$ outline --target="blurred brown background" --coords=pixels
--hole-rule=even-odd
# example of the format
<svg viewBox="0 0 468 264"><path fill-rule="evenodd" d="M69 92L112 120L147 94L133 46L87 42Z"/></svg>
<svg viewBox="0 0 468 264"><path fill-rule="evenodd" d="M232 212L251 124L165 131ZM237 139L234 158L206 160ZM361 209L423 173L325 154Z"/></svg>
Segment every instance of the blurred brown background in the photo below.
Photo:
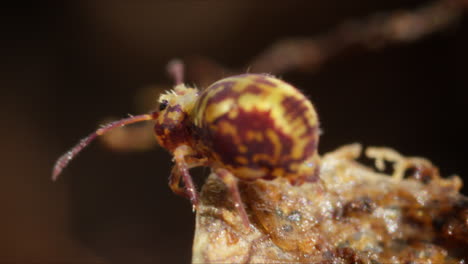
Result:
<svg viewBox="0 0 468 264"><path fill-rule="evenodd" d="M391 1L304 1L105 1L83 0L12 4L1 8L0 79L1 150L0 155L0 263L186 263L190 260L194 218L189 202L172 194L167 184L172 159L163 149L137 153L115 153L95 143L68 168L57 183L50 182L51 168L56 158L97 126L102 119L109 116L125 116L138 110L134 98L140 88L153 84L165 84L169 89L172 83L165 73L165 65L171 58L201 55L229 67L241 67L274 42L283 38L316 36L345 21L384 11L421 6L428 1L399 0ZM324 133L321 139L320 153L324 153L346 143L360 142L366 145L381 145L393 147L405 154L427 157L439 166L443 175L459 174L467 181L468 172L465 123L468 98L464 92L468 86L468 22L466 17L443 31L409 44L395 45L379 50L353 50L329 61L318 71L306 73L294 71L285 74L281 77L296 85L312 98L319 112ZM188 83L195 79L189 76Z"/></svg>

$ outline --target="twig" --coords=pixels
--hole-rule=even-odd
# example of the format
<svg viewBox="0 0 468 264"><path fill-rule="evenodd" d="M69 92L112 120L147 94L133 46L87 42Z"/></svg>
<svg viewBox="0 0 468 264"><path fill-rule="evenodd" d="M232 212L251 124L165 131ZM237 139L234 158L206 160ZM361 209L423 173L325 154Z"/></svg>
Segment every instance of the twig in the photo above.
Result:
<svg viewBox="0 0 468 264"><path fill-rule="evenodd" d="M297 70L304 70L311 71L315 70L332 58L353 47L361 47L372 50L380 49L389 45L412 42L416 41L428 35L445 29L460 19L468 5L468 0L439 0L414 10L398 10L387 13L375 14L366 19L359 21L351 21L345 22L321 36L309 38L294 38L278 41L256 57L241 70L231 70L205 58L196 58L192 60L198 67L193 68L209 69L203 78L198 70L197 77L205 81L210 78L205 76L227 74L249 70L249 72L265 72L273 74L281 74L288 71Z"/></svg>

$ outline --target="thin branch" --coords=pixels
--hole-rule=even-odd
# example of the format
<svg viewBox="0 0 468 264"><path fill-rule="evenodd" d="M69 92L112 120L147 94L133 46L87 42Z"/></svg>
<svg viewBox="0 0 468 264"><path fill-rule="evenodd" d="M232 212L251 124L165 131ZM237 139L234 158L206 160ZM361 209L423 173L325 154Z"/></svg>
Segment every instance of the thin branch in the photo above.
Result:
<svg viewBox="0 0 468 264"><path fill-rule="evenodd" d="M309 38L293 38L280 41L274 44L257 56L241 70L232 70L216 63L207 58L196 57L189 60L192 68L198 69L195 74L191 74L204 84L216 78L238 72L245 72L246 68L250 72L265 72L273 74L281 74L288 71L297 70L312 71L317 69L329 60L351 48L359 47L371 50L378 50L390 45L414 42L426 36L443 30L454 24L462 17L463 13L468 7L468 0L439 0L414 10L399 10L386 13L374 14L366 19L346 22L320 36Z"/></svg>
<svg viewBox="0 0 468 264"><path fill-rule="evenodd" d="M370 49L382 48L389 45L416 41L428 35L445 29L460 19L463 13L464 9L468 7L467 1L444 0L433 2L428 5L412 11L400 10L382 14L377 14L361 21L350 21L342 24L324 35L313 38L284 40L276 43L258 56L249 64L252 71L257 72L267 72L278 74L295 69L310 70L316 69L328 60L349 48L359 46Z"/></svg>

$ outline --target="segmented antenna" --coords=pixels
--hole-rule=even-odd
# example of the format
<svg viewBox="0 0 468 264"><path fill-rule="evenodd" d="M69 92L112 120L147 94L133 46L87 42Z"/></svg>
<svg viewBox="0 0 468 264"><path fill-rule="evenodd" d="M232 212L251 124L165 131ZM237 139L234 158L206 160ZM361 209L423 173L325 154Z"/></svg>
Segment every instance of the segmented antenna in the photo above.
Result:
<svg viewBox="0 0 468 264"><path fill-rule="evenodd" d="M52 176L52 180L55 181L64 169L72 159L94 140L98 136L100 136L113 129L124 126L130 124L150 120L157 118L155 114L145 114L143 115L133 116L106 124L92 133L88 136L80 140L75 146L60 157L56 162L53 169Z"/></svg>
<svg viewBox="0 0 468 264"><path fill-rule="evenodd" d="M174 79L175 85L183 84L184 78L184 65L182 61L178 59L174 59L170 61L167 66L167 70L170 76Z"/></svg>

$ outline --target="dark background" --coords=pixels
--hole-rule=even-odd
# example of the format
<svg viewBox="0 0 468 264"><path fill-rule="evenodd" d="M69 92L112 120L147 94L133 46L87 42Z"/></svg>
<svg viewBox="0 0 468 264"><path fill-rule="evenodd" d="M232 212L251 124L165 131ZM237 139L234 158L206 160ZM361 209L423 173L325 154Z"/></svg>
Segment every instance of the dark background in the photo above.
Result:
<svg viewBox="0 0 468 264"><path fill-rule="evenodd" d="M378 12L417 7L427 1L337 1L110 1L75 1L39 2L6 6L1 8L0 79L0 150L0 263L100 262L117 263L186 263L190 260L194 218L189 202L172 194L166 183L171 165L171 156L159 147L149 152L119 153L110 151L101 144L94 144L68 168L57 183L50 182L51 168L56 158L97 126L102 119L109 116L122 116L138 111L134 98L140 88L153 84L172 85L163 68L171 58L202 55L229 67L241 67L275 41L288 37L304 37L315 36L347 20L365 17ZM439 166L443 175L468 175L465 122L468 99L463 90L468 86L468 24L466 18L441 32L408 44L391 46L380 50L359 50L343 54L329 61L320 70L310 73L290 72L281 76L303 90L315 102L325 134L321 138L320 154L347 143L360 142L364 144L393 147L404 154L426 157Z"/></svg>

